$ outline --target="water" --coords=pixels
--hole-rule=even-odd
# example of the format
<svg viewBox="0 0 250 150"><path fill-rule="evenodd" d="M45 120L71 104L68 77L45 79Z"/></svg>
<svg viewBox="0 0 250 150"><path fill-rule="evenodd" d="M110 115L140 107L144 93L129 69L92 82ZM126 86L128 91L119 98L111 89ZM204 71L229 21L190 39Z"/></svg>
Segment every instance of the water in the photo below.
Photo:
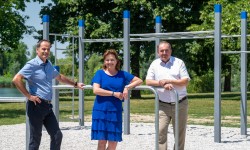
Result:
<svg viewBox="0 0 250 150"><path fill-rule="evenodd" d="M0 88L0 97L24 97L19 91L18 89L14 88Z"/></svg>

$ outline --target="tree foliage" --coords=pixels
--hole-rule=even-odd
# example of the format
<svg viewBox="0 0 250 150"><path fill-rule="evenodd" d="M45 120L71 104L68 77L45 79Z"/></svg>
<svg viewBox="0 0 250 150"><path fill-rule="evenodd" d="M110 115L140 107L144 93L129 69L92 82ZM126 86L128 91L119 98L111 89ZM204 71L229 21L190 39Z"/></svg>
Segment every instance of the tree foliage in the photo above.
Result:
<svg viewBox="0 0 250 150"><path fill-rule="evenodd" d="M5 74L9 74L13 76L14 75L23 67L27 60L27 52L26 54L27 47L24 43L20 43L17 48L12 51L4 51L1 53L0 62L0 73Z"/></svg>
<svg viewBox="0 0 250 150"><path fill-rule="evenodd" d="M222 4L222 33L229 35L240 34L240 11L250 11L250 2L242 0L203 0L198 2L194 0L185 1L181 0L139 0L81 0L77 1L73 0L50 0L53 2L42 8L40 15L46 14L50 16L50 33L57 33L78 35L78 20L81 19L85 20L85 38L90 39L123 38L123 20L122 15L124 10L130 10L130 33L155 33L155 23L154 18L159 15L162 17L162 32L204 31L210 30L214 30L214 4ZM0 74L10 74L10 70L15 71L27 60L26 56L25 45L18 43L22 37L23 33L29 33L33 31L33 27L25 26L25 21L29 16L22 16L19 12L25 10L25 2L30 2L30 0L0 0L1 5L0 14ZM198 40L171 40L173 51L173 55L183 59L186 64L194 83L193 87L198 87L209 82L214 66L214 43L213 39L200 39ZM154 42L131 42L131 53L130 57L131 73L144 79L149 65L155 57L155 49ZM105 50L112 47L118 51L121 60L123 57L123 50L122 43L118 42L112 43L85 43L84 48L85 57L83 61L88 61L85 66L85 75L89 76L88 83L96 70L103 62L96 63ZM239 72L240 67L235 67L240 61L240 55L228 55L222 54L222 71L225 85L230 85L231 76L232 72ZM240 50L240 38L223 38L222 43L222 50ZM56 38L61 42L71 41L72 39L66 37ZM61 64L72 61L67 58L61 60ZM63 69L67 72L72 72L69 66ZM210 84L203 90L211 91ZM67 51L66 56L71 57L72 53ZM54 37L50 37L50 42L54 42ZM45 0L33 0L41 3ZM51 60L55 60L52 53ZM77 56L77 47L74 48ZM38 31L41 36L43 31ZM78 62L74 62L77 68ZM72 44L68 48L72 49ZM248 68L250 67L248 62Z"/></svg>
<svg viewBox="0 0 250 150"><path fill-rule="evenodd" d="M101 56L97 54L93 54L88 60L87 62L87 66L85 67L88 67L84 70L86 70L85 77L86 75L85 82L87 84L91 84L91 81L93 76L97 70L102 68L103 60L102 61L102 56Z"/></svg>
<svg viewBox="0 0 250 150"><path fill-rule="evenodd" d="M124 10L129 10L131 18L130 21L130 33L154 33L155 17L159 15L162 16L162 32L172 32L185 31L187 27L194 23L201 23L199 19L199 12L202 7L208 0L203 0L198 3L194 0L185 1L179 0L171 0L167 1L163 0L153 0L149 1L145 0L100 0L83 0L79 1L67 0L52 0L54 4L49 4L41 9L40 15L50 15L50 32L55 33L78 35L78 29L77 25L79 19L85 19L85 38L89 39L123 38L123 20L122 15ZM149 63L144 62L151 62L155 53L154 42L131 42L131 72L137 76L143 76L147 73L144 67L148 68ZM85 44L84 52L86 56L86 61L94 53L102 54L108 48L114 48L118 51L121 58L123 54L122 43L114 42L112 43L99 43ZM181 49L184 47L181 41L175 41L172 43ZM185 55L187 51L177 51L175 55ZM53 36L49 39L53 42ZM63 39L58 39L63 42Z"/></svg>
<svg viewBox="0 0 250 150"><path fill-rule="evenodd" d="M25 33L31 33L35 29L30 26L25 26L25 21L30 17L26 16L22 16L19 11L24 11L26 6L24 2L31 2L28 0L0 0L1 5L0 6L0 51L7 50L11 50L12 48L16 48L19 44L20 39L22 39L22 35Z"/></svg>
<svg viewBox="0 0 250 150"><path fill-rule="evenodd" d="M154 19L157 15L161 15L163 20L163 32L184 31L186 27L194 23L199 23L199 6L202 6L203 1L198 4L193 0L186 2L173 0L168 2L160 0L147 1L145 0L140 1L134 0L111 0L107 1L99 0L95 1L89 0L75 1L53 0L54 4L50 4L42 9L40 15L48 14L50 17L50 32L57 33L70 33L78 36L78 29L77 24L79 19L85 19L85 38L98 38L102 39L107 38L123 38L123 25L122 14L124 10L130 10L131 14L131 33L150 33L154 32ZM88 45L87 44L85 51L89 53L98 52L103 53L106 47L114 46L113 47L121 46L116 43L97 43ZM137 48L137 52L141 50L138 46L143 47L147 42L137 44L131 43ZM135 51L132 46L132 57L137 57ZM154 50L148 49L149 53L145 55L154 54ZM98 48L102 45L102 49ZM145 50L148 47L144 47Z"/></svg>
<svg viewBox="0 0 250 150"><path fill-rule="evenodd" d="M21 12L25 11L25 6L26 8L25 2L30 2L30 0L0 0L0 75L3 75L5 73L13 73L17 71L15 69L22 67L22 66L27 59L26 56L26 50L27 48L25 44L19 41L23 38L23 34L28 34L34 31L34 27L25 25L25 21L30 17L21 15L20 11ZM37 0L33 0L34 2ZM43 2L42 0L40 1Z"/></svg>
<svg viewBox="0 0 250 150"><path fill-rule="evenodd" d="M200 19L202 23L200 24L194 24L187 28L188 30L199 31L214 30L214 4L222 4L222 25L221 29L223 34L228 35L240 35L241 29L240 24L241 26L241 19L240 14L243 10L249 12L250 8L249 1L239 0L238 1L232 0L228 1L220 0L210 0L207 5L204 5L204 9L200 11L201 14ZM213 38L209 40L197 40L187 46L189 46L188 51L190 53L189 62L193 62L189 64L197 74L197 75L201 75L206 74L208 70L213 70L214 64L214 43ZM222 72L225 79L225 84L230 86L224 86L224 91L231 91L230 87L231 78L232 70L236 70L231 68L233 64L240 64L240 55L234 54L235 55L222 54ZM222 47L222 51L240 51L240 38L235 38L223 38L221 43ZM250 28L248 25L248 31ZM249 39L248 44L249 46Z"/></svg>

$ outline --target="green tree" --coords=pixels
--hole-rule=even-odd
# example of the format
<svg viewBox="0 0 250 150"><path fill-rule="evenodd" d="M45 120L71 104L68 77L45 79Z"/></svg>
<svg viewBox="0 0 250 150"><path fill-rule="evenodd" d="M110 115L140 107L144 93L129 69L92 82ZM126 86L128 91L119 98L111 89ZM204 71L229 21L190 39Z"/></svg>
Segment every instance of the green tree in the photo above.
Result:
<svg viewBox="0 0 250 150"><path fill-rule="evenodd" d="M2 55L2 59L3 57L1 64L2 64L3 74L8 74L8 73L12 76L13 76L18 72L16 71L20 70L22 66L23 67L27 60L27 54L28 54L26 50L27 50L27 47L22 41L15 50L14 48L13 51L3 51L1 57Z"/></svg>
<svg viewBox="0 0 250 150"><path fill-rule="evenodd" d="M12 75L16 75L14 74L18 73L19 69L20 71L21 66L19 62L16 61L12 63L9 67L9 73Z"/></svg>
<svg viewBox="0 0 250 150"><path fill-rule="evenodd" d="M19 46L19 41L24 33L30 33L35 30L34 29L33 27L25 25L25 21L30 17L26 16L22 16L19 12L24 11L26 6L24 2L30 2L30 0L0 0L1 5L0 8L0 49L1 51L5 50L9 50L13 48L17 48L18 44Z"/></svg>
<svg viewBox="0 0 250 150"><path fill-rule="evenodd" d="M64 58L58 59L57 64L58 67L59 65L60 69L60 73L61 73L73 79L76 75L77 69L77 68L72 61L72 58L70 57L66 57L68 58ZM72 76L73 74L73 66L74 68L74 77Z"/></svg>
<svg viewBox="0 0 250 150"><path fill-rule="evenodd" d="M23 37L23 34L29 34L35 31L34 27L25 25L26 20L30 17L29 16L25 16L19 13L25 11L25 7L26 7L25 3L32 1L30 0L0 0L0 55L0 75L3 75L4 71L7 72L9 71L5 70L10 66L8 66L9 62L10 61L8 57L5 57L5 55L12 54L18 47L21 44L20 41ZM44 2L44 0L40 0L40 2ZM32 0L35 2L38 0ZM20 65L24 64L21 62Z"/></svg>
<svg viewBox="0 0 250 150"><path fill-rule="evenodd" d="M102 56L101 56L97 54L94 54L88 59L87 64L87 68L85 69L86 71L85 78L86 76L85 80L85 84L91 84L91 80L97 70L102 68L102 64L103 64L102 60Z"/></svg>
<svg viewBox="0 0 250 150"><path fill-rule="evenodd" d="M234 1L214 0L210 0L208 4L203 6L205 7L200 11L201 14L200 18L202 22L201 24L194 24L186 29L196 31L203 30L201 31L208 30L214 30L214 4L222 4L222 34L231 35L239 35L241 30L240 29L241 22L240 13L241 11L245 11L249 12L250 8L249 1L242 0ZM199 75L207 74L207 70L213 70L214 64L213 59L214 61L214 42L212 38L208 40L198 40L189 45L188 50L190 54L189 61L194 63L188 65L193 65L193 70ZM236 70L231 68L233 64L239 64L240 60L240 55L228 55L222 54L222 72L224 79L224 91L231 91L231 80L232 70ZM240 51L240 38L222 38L222 51ZM250 28L248 25L248 31ZM248 54L248 59L250 58ZM248 44L249 46L249 39ZM249 62L248 67L249 69Z"/></svg>
<svg viewBox="0 0 250 150"><path fill-rule="evenodd" d="M130 10L131 14L131 33L150 33L154 32L154 18L158 15L162 16L163 24L162 32L170 32L185 31L187 27L194 23L200 24L199 16L199 12L202 7L208 0L202 0L198 4L196 0L183 1L169 0L171 1L155 0L151 1L143 0L140 1L136 0L98 0L94 1L90 0L76 1L52 0L54 5L50 4L42 9L40 13L42 15L46 14L50 15L51 20L50 25L50 32L57 33L71 33L77 35L78 31L77 23L79 19L85 19L85 37L88 38L123 38L122 12L125 10ZM149 67L144 65L140 65L144 62L149 62L152 54L154 55L154 42L131 42L131 69L132 73L140 77L140 66ZM122 49L122 44L114 42L115 43L102 43L86 44L85 47L86 60L94 53L98 53L102 54L107 48L116 48L122 57L123 52ZM181 52L177 52L176 55L182 55L186 53L186 51ZM139 96L138 91L133 91L132 95ZM173 43L178 46L182 45L180 41Z"/></svg>
<svg viewBox="0 0 250 150"><path fill-rule="evenodd" d="M31 57L30 56L31 59L36 57L37 55L36 50L36 46L35 44L32 48Z"/></svg>

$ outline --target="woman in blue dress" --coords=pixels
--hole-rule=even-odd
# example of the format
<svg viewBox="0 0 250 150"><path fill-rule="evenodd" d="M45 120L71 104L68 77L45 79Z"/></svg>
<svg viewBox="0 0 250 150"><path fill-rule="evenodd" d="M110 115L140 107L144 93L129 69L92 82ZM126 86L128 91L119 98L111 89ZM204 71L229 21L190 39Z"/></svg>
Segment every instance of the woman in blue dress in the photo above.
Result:
<svg viewBox="0 0 250 150"><path fill-rule="evenodd" d="M109 49L104 53L103 58L104 62L103 69L97 71L92 79L93 91L96 96L94 103L92 114L92 121L91 140L98 140L98 145L97 150L115 150L118 142L122 141L122 112L123 110L122 105L122 101L128 99L128 93L129 89L133 88L138 85L142 84L143 81L139 78L127 72L120 70L120 63L117 52L113 49Z"/></svg>

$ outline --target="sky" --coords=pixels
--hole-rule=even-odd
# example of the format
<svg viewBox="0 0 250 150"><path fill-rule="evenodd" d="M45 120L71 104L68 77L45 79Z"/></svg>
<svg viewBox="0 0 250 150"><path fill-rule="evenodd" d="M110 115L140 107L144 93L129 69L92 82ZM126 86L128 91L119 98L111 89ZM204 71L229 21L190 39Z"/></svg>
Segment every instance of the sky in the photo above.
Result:
<svg viewBox="0 0 250 150"><path fill-rule="evenodd" d="M30 17L26 22L25 24L30 26L34 26L36 30L41 30L43 29L42 20L39 15L40 9L41 11L42 6L46 6L49 2L50 3L52 2L50 0L46 0L45 3L38 4L40 3L36 2L32 2L26 3L26 7L25 12L21 12L21 14L26 15ZM38 41L37 39L33 38L34 35L38 35L37 33L33 33L30 35L26 34L22 36L24 37L22 41L27 45L29 51L32 52L33 47ZM62 53L62 51L58 51L57 59L58 58L62 58L65 56ZM51 51L55 54L54 51L55 51L55 47L52 45ZM63 45L59 45L58 47L60 46L65 46ZM63 47L64 48L66 47Z"/></svg>

